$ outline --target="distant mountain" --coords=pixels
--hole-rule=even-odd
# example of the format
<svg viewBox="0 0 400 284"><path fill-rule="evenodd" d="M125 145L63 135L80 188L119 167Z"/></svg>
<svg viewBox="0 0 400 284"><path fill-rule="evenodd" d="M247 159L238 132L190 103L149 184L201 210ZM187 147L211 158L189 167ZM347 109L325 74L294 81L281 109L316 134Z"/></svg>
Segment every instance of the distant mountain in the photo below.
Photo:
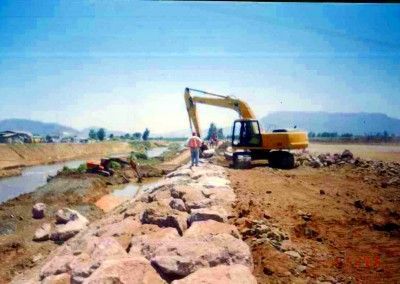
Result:
<svg viewBox="0 0 400 284"><path fill-rule="evenodd" d="M281 128L292 129L296 126L297 129L318 133L323 132L337 132L338 134L351 133L356 135L373 134L380 132L386 131L390 134L400 135L400 119L390 117L385 114L377 113L341 113L319 112L284 111L283 111L273 112L259 119L261 126L267 131ZM173 137L188 137L190 134L188 129L184 130L180 130L159 134L154 134L154 136ZM232 135L232 125L222 128L225 135ZM207 129L203 127L203 135L207 134Z"/></svg>
<svg viewBox="0 0 400 284"><path fill-rule="evenodd" d="M46 123L44 122L25 119L6 119L4 120L0 120L0 131L10 130L17 131L22 131L29 132L33 134L43 135L43 136L48 134L51 135L76 135L80 132L73 128L65 126L60 124L54 123Z"/></svg>
<svg viewBox="0 0 400 284"><path fill-rule="evenodd" d="M400 135L400 119L393 118L381 113L341 113L319 112L282 111L277 112L273 112L261 118L260 121L265 130L270 130L280 128L295 128L317 133L322 132L336 132L340 134L347 133L352 133L357 135L381 133L385 130L390 134Z"/></svg>

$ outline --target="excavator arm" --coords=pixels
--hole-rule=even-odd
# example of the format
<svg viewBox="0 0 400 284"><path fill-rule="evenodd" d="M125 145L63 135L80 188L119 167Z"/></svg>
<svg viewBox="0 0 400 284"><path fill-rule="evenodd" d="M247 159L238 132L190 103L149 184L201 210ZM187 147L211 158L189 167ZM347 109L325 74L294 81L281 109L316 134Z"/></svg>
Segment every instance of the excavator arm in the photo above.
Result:
<svg viewBox="0 0 400 284"><path fill-rule="evenodd" d="M239 114L240 118L245 119L256 119L254 113L246 102L227 96L223 96L199 90L195 89L187 88L186 87L184 96L190 124L191 130L196 132L201 137L201 131L197 113L196 104L204 104L226 108L235 110ZM197 92L212 97L192 96L191 92Z"/></svg>

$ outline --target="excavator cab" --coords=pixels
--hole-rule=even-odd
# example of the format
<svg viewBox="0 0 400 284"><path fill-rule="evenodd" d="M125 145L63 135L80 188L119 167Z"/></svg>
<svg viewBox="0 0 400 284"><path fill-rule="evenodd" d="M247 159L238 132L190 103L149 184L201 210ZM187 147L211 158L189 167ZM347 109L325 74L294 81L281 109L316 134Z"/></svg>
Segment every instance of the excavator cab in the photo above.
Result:
<svg viewBox="0 0 400 284"><path fill-rule="evenodd" d="M242 120L236 120L234 121L232 137L232 145L235 147L260 147L262 144L262 138L259 124L258 120L246 120L240 119Z"/></svg>

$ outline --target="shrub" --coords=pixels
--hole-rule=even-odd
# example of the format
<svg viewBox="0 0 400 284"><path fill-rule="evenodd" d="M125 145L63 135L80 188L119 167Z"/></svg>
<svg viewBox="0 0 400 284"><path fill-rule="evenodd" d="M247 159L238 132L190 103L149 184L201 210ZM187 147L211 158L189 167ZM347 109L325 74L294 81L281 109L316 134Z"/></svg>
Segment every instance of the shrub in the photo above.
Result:
<svg viewBox="0 0 400 284"><path fill-rule="evenodd" d="M109 169L110 168L114 170L118 170L122 168L121 167L120 163L119 163L115 161L110 161L109 165Z"/></svg>
<svg viewBox="0 0 400 284"><path fill-rule="evenodd" d="M79 167L75 170L79 173L85 173L87 169L87 168L86 164L83 164L79 165Z"/></svg>
<svg viewBox="0 0 400 284"><path fill-rule="evenodd" d="M143 152L132 152L131 154L131 158L136 159L147 160L148 158L147 154Z"/></svg>
<svg viewBox="0 0 400 284"><path fill-rule="evenodd" d="M82 164L77 168L69 168L68 166L64 166L60 172L64 174L68 174L79 173L81 174L86 172L87 169L86 164Z"/></svg>

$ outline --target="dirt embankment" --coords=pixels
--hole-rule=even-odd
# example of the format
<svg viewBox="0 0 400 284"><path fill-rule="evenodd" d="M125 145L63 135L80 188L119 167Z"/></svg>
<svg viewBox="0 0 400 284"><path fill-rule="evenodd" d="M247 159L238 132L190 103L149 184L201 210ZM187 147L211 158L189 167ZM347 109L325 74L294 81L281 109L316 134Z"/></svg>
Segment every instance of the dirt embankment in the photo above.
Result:
<svg viewBox="0 0 400 284"><path fill-rule="evenodd" d="M132 151L132 146L126 142L101 142L103 143L81 144L0 144L0 170L11 169L21 167L52 163L75 159L98 157L110 154L125 153Z"/></svg>
<svg viewBox="0 0 400 284"><path fill-rule="evenodd" d="M305 166L287 171L268 168L265 164L246 170L230 170L230 180L237 196L236 216L232 221L240 230L252 250L255 266L255 274L259 283L317 283L321 281L325 283L400 283L400 202L400 188L396 185L381 187L384 178L378 171L374 172L350 165L337 166L315 169ZM378 181L371 184L370 179Z"/></svg>

